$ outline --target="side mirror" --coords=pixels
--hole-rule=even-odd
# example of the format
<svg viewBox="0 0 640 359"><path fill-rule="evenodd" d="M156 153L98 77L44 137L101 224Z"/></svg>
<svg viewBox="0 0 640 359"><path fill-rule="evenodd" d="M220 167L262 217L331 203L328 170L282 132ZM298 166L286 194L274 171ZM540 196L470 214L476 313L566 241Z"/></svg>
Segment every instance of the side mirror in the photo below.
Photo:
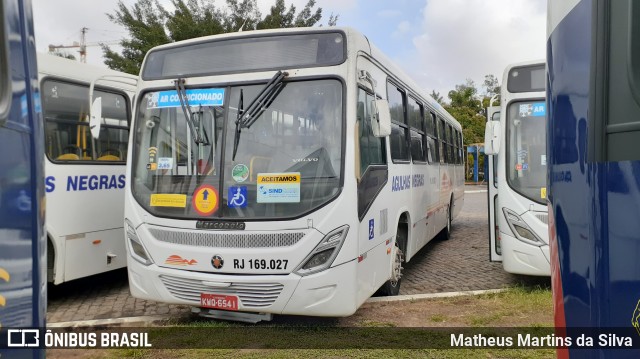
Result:
<svg viewBox="0 0 640 359"><path fill-rule="evenodd" d="M371 104L373 116L371 116L371 126L375 137L388 137L391 133L391 120L389 106L388 102L385 100L372 100Z"/></svg>
<svg viewBox="0 0 640 359"><path fill-rule="evenodd" d="M98 96L94 101L91 107L90 114L90 119L89 124L91 133L93 138L98 139L100 132L102 120L102 98Z"/></svg>
<svg viewBox="0 0 640 359"><path fill-rule="evenodd" d="M499 153L501 141L501 125L499 121L487 121L485 129L484 153L487 155L495 155Z"/></svg>

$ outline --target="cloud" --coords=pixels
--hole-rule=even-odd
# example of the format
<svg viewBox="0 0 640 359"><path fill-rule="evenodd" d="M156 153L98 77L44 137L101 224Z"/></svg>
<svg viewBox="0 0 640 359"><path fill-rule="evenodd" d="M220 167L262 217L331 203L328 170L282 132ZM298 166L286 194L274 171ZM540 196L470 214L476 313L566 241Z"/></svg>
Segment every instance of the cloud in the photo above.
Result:
<svg viewBox="0 0 640 359"><path fill-rule="evenodd" d="M397 17L403 14L402 13L400 10L394 9L385 9L377 12L377 16L385 19Z"/></svg>
<svg viewBox="0 0 640 359"><path fill-rule="evenodd" d="M408 33L411 29L411 23L405 20L400 22L397 26L395 30L392 34L392 37L396 39L400 39Z"/></svg>
<svg viewBox="0 0 640 359"><path fill-rule="evenodd" d="M430 92L432 88L445 96L457 84L462 84L467 77L473 79L479 88L486 74L495 74L500 81L505 67L511 63L544 58L546 38L546 1L542 0L428 0L422 12L422 21L420 33L413 38L415 53L403 55L399 61L403 63L403 67L411 69L411 75Z"/></svg>

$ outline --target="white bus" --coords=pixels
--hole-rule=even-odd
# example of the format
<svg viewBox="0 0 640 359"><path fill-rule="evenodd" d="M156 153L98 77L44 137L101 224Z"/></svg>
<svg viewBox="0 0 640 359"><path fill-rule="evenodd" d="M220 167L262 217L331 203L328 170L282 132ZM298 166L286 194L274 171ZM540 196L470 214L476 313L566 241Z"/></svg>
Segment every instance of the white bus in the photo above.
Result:
<svg viewBox="0 0 640 359"><path fill-rule="evenodd" d="M462 131L459 123L387 59L361 34L348 28L315 28L242 32L194 39L160 46L148 51L141 70L130 142L125 208L130 290L135 297L164 302L190 305L203 316L254 321L271 318L273 313L324 316L349 316L376 291L395 296L400 288L402 265L441 231L446 238L463 203Z"/></svg>
<svg viewBox="0 0 640 359"><path fill-rule="evenodd" d="M488 120L485 135L485 152L488 156L488 166L489 170L488 185L490 253L490 261L502 261L504 270L511 273L528 275L549 276L550 272L548 232L548 219L546 201L546 145L545 114L546 110L545 97L545 62L541 60L510 65L504 72L500 98L500 106L490 107L487 112Z"/></svg>
<svg viewBox="0 0 640 359"><path fill-rule="evenodd" d="M44 123L46 214L46 227L48 239L48 281L56 284L126 266L123 224L125 173L131 111L131 96L135 92L136 77L107 69L89 65L47 54L38 54L38 65ZM89 124L90 97L102 99L104 119L97 140L92 137ZM91 97L90 92L93 83L95 87Z"/></svg>

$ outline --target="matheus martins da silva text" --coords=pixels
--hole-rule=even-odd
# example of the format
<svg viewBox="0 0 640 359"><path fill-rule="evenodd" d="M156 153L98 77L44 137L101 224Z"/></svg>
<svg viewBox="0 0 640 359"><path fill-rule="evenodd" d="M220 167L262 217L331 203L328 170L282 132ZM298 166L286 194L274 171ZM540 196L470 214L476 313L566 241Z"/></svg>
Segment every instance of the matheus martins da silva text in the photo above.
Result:
<svg viewBox="0 0 640 359"><path fill-rule="evenodd" d="M633 341L631 337L623 336L611 333L605 333L594 336L582 334L575 337L562 336L558 336L551 334L544 336L539 336L528 334L519 334L515 337L511 336L487 336L480 334L470 336L462 334L451 334L450 343L450 347L539 347L543 348L566 347L607 347L616 348L633 346Z"/></svg>

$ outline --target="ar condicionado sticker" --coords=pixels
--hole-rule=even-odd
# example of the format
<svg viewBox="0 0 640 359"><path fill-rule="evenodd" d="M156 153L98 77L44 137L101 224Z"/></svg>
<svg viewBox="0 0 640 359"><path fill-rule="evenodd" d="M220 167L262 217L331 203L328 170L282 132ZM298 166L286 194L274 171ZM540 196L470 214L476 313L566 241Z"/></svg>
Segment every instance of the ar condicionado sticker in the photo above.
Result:
<svg viewBox="0 0 640 359"><path fill-rule="evenodd" d="M219 202L219 198L217 190L213 186L209 185L203 185L198 187L194 193L192 199L192 205L195 211L199 213L200 215L205 216L211 215L217 211Z"/></svg>

